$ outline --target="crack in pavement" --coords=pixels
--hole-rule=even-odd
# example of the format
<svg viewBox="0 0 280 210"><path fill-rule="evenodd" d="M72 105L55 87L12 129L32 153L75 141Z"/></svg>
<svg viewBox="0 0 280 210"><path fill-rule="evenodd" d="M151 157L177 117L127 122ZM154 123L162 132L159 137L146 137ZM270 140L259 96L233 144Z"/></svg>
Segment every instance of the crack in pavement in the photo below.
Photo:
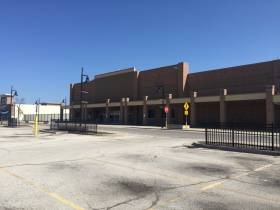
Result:
<svg viewBox="0 0 280 210"><path fill-rule="evenodd" d="M46 165L50 165L54 163L57 163L70 162L82 160L84 160L84 158L80 158L82 159L74 159L59 161L55 161L43 163L33 164L29 163L17 165L4 166L0 166L0 167L5 168L9 168L21 166L37 166Z"/></svg>
<svg viewBox="0 0 280 210"><path fill-rule="evenodd" d="M86 202L89 207L90 210L101 210L99 209L95 209L92 207L91 206L88 202Z"/></svg>
<svg viewBox="0 0 280 210"><path fill-rule="evenodd" d="M152 208L157 205L158 201L159 201L159 197L158 193L155 193L156 198L155 199L152 203L151 206L146 209Z"/></svg>
<svg viewBox="0 0 280 210"><path fill-rule="evenodd" d="M7 149L1 148L0 149L7 151L8 151L7 157L9 154L10 156L11 151ZM3 156L6 157L6 155Z"/></svg>
<svg viewBox="0 0 280 210"><path fill-rule="evenodd" d="M109 210L117 206L119 206L123 204L127 204L131 201L135 201L140 199L141 198L145 197L150 193L147 193L141 196L139 196L135 198L130 199L126 201L121 202L109 207L104 208L107 210ZM131 203L130 205L132 205Z"/></svg>

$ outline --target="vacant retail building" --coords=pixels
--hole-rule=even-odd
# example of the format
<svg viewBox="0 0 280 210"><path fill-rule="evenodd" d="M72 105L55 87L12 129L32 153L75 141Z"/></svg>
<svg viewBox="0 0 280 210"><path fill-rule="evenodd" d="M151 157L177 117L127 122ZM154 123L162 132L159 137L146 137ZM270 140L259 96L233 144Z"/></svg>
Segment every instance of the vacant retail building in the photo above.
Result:
<svg viewBox="0 0 280 210"><path fill-rule="evenodd" d="M189 74L189 68L187 63L183 62L174 65L147 70L138 72L135 68L131 68L107 73L95 76L94 79L86 83L82 82L82 88L80 83L70 85L70 115L72 119L96 119L101 123L131 124L138 125L161 125L166 117L162 107L168 106L169 110L167 116L168 124L175 124L184 125L186 121L184 105L187 101L189 105L187 121L191 127L199 127L203 126L205 121L216 122L228 122L233 120L237 122L276 123L280 123L279 117L280 113L280 94L280 60L274 60L272 61L245 65Z"/></svg>

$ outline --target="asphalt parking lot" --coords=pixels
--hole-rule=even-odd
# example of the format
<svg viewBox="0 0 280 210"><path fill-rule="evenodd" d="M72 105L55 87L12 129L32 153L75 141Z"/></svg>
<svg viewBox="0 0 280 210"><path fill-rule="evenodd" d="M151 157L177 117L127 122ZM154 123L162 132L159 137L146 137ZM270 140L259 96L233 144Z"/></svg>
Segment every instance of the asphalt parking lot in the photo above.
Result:
<svg viewBox="0 0 280 210"><path fill-rule="evenodd" d="M280 209L280 156L275 156L251 154L192 147L192 142L198 140L198 134L186 132L179 135L174 131L161 136L147 130L141 133L136 131L115 130L109 133L95 136L61 133L57 134L41 133L37 136L32 135L33 127L9 128L0 126L0 209L8 210L13 209L112 209L116 210L131 209Z"/></svg>

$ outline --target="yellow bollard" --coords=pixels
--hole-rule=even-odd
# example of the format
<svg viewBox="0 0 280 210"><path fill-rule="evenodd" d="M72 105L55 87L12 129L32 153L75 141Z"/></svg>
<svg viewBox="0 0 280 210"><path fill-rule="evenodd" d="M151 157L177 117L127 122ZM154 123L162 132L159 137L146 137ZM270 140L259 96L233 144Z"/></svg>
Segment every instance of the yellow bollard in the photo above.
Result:
<svg viewBox="0 0 280 210"><path fill-rule="evenodd" d="M38 129L38 118L36 115L35 120L34 131L34 135L37 135Z"/></svg>

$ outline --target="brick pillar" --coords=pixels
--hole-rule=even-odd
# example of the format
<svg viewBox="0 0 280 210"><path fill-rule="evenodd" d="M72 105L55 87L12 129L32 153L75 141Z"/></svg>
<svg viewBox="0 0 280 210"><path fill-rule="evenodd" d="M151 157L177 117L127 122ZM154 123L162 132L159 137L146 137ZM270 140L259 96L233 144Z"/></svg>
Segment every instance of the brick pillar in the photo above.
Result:
<svg viewBox="0 0 280 210"><path fill-rule="evenodd" d="M197 92L191 92L190 95L190 102L191 100L190 107L190 127L196 127L196 108L195 99L197 96Z"/></svg>
<svg viewBox="0 0 280 210"><path fill-rule="evenodd" d="M166 105L169 109L168 113L167 114L167 124L169 125L171 117L171 110L170 101L172 98L172 94L166 94Z"/></svg>
<svg viewBox="0 0 280 210"><path fill-rule="evenodd" d="M110 99L106 99L106 117L105 122L108 123L109 123L110 118L110 114L109 105Z"/></svg>
<svg viewBox="0 0 280 210"><path fill-rule="evenodd" d="M147 125L148 120L147 122L148 116L147 117L148 114L147 104L148 96L143 96L143 125Z"/></svg>
<svg viewBox="0 0 280 210"><path fill-rule="evenodd" d="M273 85L267 85L266 90L266 123L268 124L275 123L275 113L273 100L273 96L275 93L275 86Z"/></svg>
<svg viewBox="0 0 280 210"><path fill-rule="evenodd" d="M123 125L124 123L124 106L125 98L121 98L120 101L120 124Z"/></svg>
<svg viewBox="0 0 280 210"><path fill-rule="evenodd" d="M129 124L129 112L127 104L129 102L129 98L125 98L124 107L124 124L127 125Z"/></svg>
<svg viewBox="0 0 280 210"><path fill-rule="evenodd" d="M74 112L73 107L73 102L71 102L71 107L69 115L70 115L70 119L73 120L73 110Z"/></svg>
<svg viewBox="0 0 280 210"><path fill-rule="evenodd" d="M220 123L223 123L227 121L227 119L226 112L227 114L226 106L225 97L227 94L227 89L220 89Z"/></svg>

